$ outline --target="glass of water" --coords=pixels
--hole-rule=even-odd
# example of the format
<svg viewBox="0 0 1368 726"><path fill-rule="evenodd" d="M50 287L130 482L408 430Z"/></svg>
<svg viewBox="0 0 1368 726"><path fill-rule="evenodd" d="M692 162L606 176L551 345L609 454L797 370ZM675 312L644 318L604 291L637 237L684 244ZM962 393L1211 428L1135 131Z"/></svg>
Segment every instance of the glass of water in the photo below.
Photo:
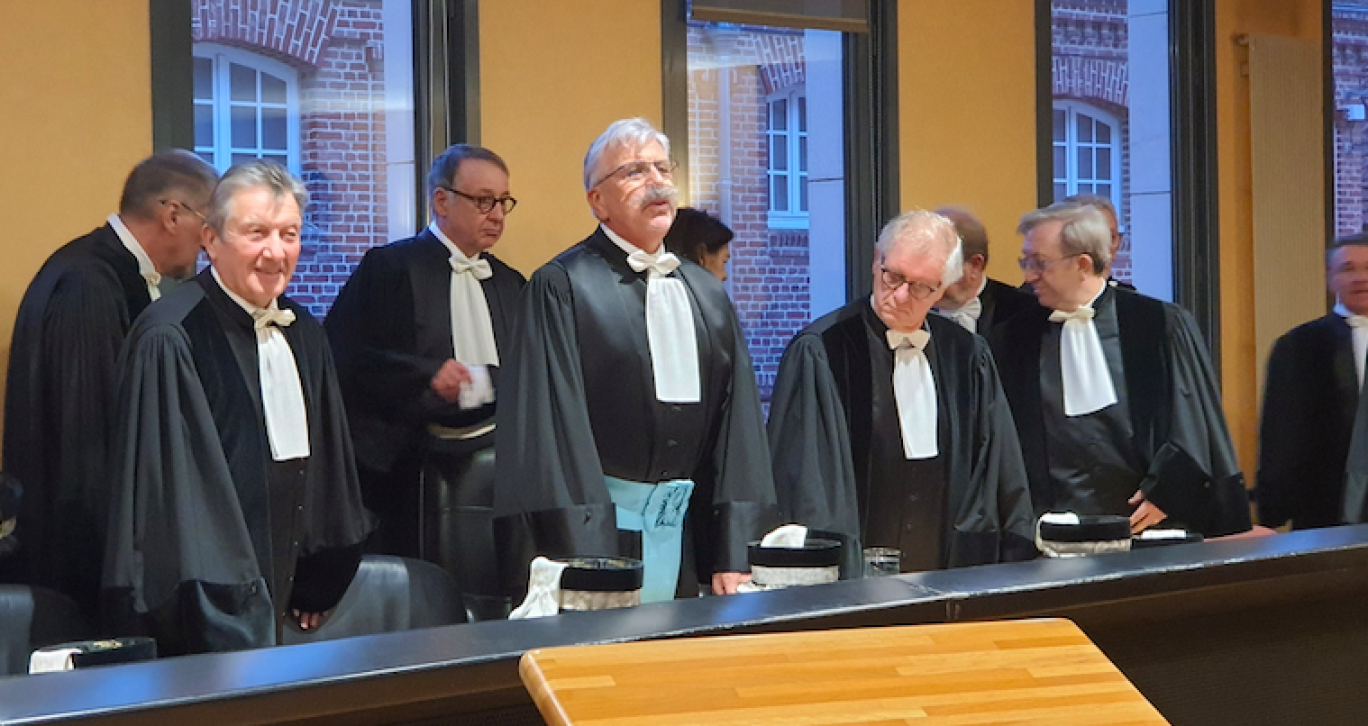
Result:
<svg viewBox="0 0 1368 726"><path fill-rule="evenodd" d="M900 574L900 567L901 553L899 549L883 547L872 547L863 549L864 569L864 574L866 578L891 576Z"/></svg>

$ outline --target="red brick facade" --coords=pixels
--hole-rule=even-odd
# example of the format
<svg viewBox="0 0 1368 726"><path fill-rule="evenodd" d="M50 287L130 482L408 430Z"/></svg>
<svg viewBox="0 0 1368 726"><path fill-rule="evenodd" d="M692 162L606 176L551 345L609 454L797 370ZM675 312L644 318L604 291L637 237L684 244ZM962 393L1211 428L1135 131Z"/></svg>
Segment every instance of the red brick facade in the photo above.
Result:
<svg viewBox="0 0 1368 726"><path fill-rule="evenodd" d="M1335 232L1337 236L1361 233L1368 230L1364 212L1365 190L1365 165L1368 152L1368 122L1365 118L1365 104L1368 100L1368 7L1355 8L1346 3L1336 2L1333 11L1333 46L1334 100L1337 111L1334 118L1335 206Z"/></svg>
<svg viewBox="0 0 1368 726"><path fill-rule="evenodd" d="M293 67L298 73L298 107L300 111L299 170L313 198L305 216L307 229L295 279L288 294L321 318L366 250L400 236L411 234L413 230L388 230L384 133L383 39L380 0L195 0L192 29L194 42L211 42L267 56Z"/></svg>

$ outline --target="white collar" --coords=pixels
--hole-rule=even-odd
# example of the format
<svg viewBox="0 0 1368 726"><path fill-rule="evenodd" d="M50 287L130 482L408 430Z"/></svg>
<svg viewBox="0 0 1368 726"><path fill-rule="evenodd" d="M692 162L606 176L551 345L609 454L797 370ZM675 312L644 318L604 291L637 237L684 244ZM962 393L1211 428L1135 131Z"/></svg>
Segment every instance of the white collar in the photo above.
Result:
<svg viewBox="0 0 1368 726"><path fill-rule="evenodd" d="M989 278L985 274L976 292L970 299L965 301L966 305L970 300L979 298L986 287ZM935 307L936 310L948 313L954 312L964 307L964 304L954 308L949 308L938 303Z"/></svg>
<svg viewBox="0 0 1368 726"><path fill-rule="evenodd" d="M140 275L146 277L158 274L154 264L144 249L132 233L122 221L118 214L110 214L106 219L126 249L134 256L137 261Z"/></svg>
<svg viewBox="0 0 1368 726"><path fill-rule="evenodd" d="M1351 312L1337 297L1335 306L1333 308L1333 312L1343 318L1348 318L1357 314Z"/></svg>
<svg viewBox="0 0 1368 726"><path fill-rule="evenodd" d="M612 242L629 256L635 252L642 252L647 255L643 250L620 236L601 222L599 227ZM666 251L662 240L660 247L657 251L657 255L663 254Z"/></svg>
<svg viewBox="0 0 1368 726"><path fill-rule="evenodd" d="M436 221L433 221L428 228L432 233L449 251L453 257L468 261L472 259L467 257L441 230ZM481 255L476 255L475 259L480 259Z"/></svg>
<svg viewBox="0 0 1368 726"><path fill-rule="evenodd" d="M278 310L278 299L273 299L265 309L254 305L231 290L224 284L222 279L216 269L210 266L211 275L223 291L233 302L239 306L249 315L255 319L257 312L261 310Z"/></svg>

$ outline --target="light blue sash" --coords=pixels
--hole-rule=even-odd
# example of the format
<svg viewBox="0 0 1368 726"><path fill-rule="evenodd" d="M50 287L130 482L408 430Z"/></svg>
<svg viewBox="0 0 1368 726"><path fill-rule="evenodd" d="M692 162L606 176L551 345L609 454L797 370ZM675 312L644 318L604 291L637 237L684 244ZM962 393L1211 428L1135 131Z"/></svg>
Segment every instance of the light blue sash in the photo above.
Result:
<svg viewBox="0 0 1368 726"><path fill-rule="evenodd" d="M636 482L605 476L605 482L611 498L615 505L618 529L641 532L642 542L643 582L641 603L673 600L676 591L681 563L682 541L682 526L694 484L691 480L673 480L650 484Z"/></svg>

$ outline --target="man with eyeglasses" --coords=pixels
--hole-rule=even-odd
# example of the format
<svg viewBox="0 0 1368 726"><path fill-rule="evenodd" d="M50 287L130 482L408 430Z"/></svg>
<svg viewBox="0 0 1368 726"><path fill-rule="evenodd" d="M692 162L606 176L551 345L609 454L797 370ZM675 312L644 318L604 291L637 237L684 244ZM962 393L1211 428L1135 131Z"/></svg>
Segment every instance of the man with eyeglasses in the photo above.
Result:
<svg viewBox="0 0 1368 726"><path fill-rule="evenodd" d="M437 542L419 542L425 516L437 517L436 504L425 512L420 491L420 467L425 458L437 468L423 484L452 486L462 507L492 507L494 417L501 352L507 345L524 277L490 253L503 235L508 214L515 208L507 165L494 151L459 143L435 158L427 178L433 220L419 235L369 250L336 299L325 324L333 348L352 427L365 503L379 517L379 528L369 546L379 553L432 559L446 565L492 556L492 533L457 539L457 552L437 552Z"/></svg>
<svg viewBox="0 0 1368 726"><path fill-rule="evenodd" d="M1128 515L1136 533L1161 524L1213 536L1250 530L1248 499L1230 439L1208 354L1193 318L1178 306L1107 284L1105 273L1110 256L1110 233L1104 216L1093 207L1063 202L1023 215L1018 231L1024 235L1021 266L1040 306L1011 318L994 336L993 348L1018 431L1036 513L1069 511L1084 515Z"/></svg>
<svg viewBox="0 0 1368 726"><path fill-rule="evenodd" d="M969 331L988 337L996 327L1022 310L1035 307L1035 297L1011 286L988 277L986 270L989 254L989 244L986 230L982 222L967 210L952 207L935 210L953 222L961 241L964 260L963 273L959 280L947 286L934 311L953 320Z"/></svg>
<svg viewBox="0 0 1368 726"><path fill-rule="evenodd" d="M1365 503L1368 480L1368 406L1361 392L1368 349L1368 233L1338 239L1326 253L1327 282L1336 299L1332 312L1295 328L1277 339L1268 358L1260 427L1257 496L1259 523L1274 528L1290 521L1293 530L1368 522Z"/></svg>
<svg viewBox="0 0 1368 726"><path fill-rule="evenodd" d="M106 224L58 249L43 265L25 292L17 318L9 357L4 426L4 471L18 479L23 488L22 508L14 535L20 549L0 565L0 581L38 584L69 594L91 616L96 610L108 501L107 455L113 426L114 370L119 350L133 320L175 282L193 274L204 220L201 212L218 178L214 169L190 152L172 151L153 155L135 166L124 185L118 213L109 216Z"/></svg>
<svg viewBox="0 0 1368 726"><path fill-rule="evenodd" d="M1115 279L1112 275L1113 264L1119 251L1122 237L1119 231L1119 220L1116 208L1109 198L1101 195L1089 193L1079 193L1063 198L1062 202L1091 207L1099 211L1103 216L1107 224L1110 235L1109 260L1102 274L1109 285L1133 291L1137 289L1130 283Z"/></svg>
<svg viewBox="0 0 1368 726"><path fill-rule="evenodd" d="M499 410L498 479L495 502L496 528L511 590L524 588L533 556L628 555L644 560L643 602L698 596L700 582L716 594L731 593L748 578L747 543L760 537L773 523L774 494L757 388L741 326L719 280L701 266L683 265L662 246L676 211L668 138L640 118L615 121L590 147L584 162L584 183L590 207L600 224L595 232L535 272L525 291Z"/></svg>
<svg viewBox="0 0 1368 726"><path fill-rule="evenodd" d="M768 421L776 485L783 518L841 538L846 556L842 570L858 577L862 545L900 549L902 570L912 572L1034 558L1031 505L1013 424L986 341L944 317L928 314L943 288L960 277L961 251L953 223L938 214L915 209L886 224L876 244L872 295L824 316L799 333L784 351Z"/></svg>

